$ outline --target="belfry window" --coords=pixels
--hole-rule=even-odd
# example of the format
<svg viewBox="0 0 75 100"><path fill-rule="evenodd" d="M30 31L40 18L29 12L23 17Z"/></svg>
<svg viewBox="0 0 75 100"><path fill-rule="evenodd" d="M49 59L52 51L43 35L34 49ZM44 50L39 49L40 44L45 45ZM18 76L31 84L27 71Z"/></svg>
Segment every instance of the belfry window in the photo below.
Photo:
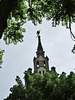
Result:
<svg viewBox="0 0 75 100"><path fill-rule="evenodd" d="M39 74L41 74L41 71L39 71Z"/></svg>
<svg viewBox="0 0 75 100"><path fill-rule="evenodd" d="M39 61L37 61L37 67L39 67Z"/></svg>
<svg viewBox="0 0 75 100"><path fill-rule="evenodd" d="M43 74L44 76L44 72L43 70Z"/></svg>

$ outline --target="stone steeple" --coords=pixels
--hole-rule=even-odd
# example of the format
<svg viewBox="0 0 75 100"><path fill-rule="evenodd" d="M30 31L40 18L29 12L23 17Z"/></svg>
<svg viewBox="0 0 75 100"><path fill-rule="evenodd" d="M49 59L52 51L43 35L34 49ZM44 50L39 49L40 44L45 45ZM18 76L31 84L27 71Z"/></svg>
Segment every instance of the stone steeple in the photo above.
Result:
<svg viewBox="0 0 75 100"><path fill-rule="evenodd" d="M45 58L45 51L44 53L43 48L41 42L41 38L39 34L41 32L37 31L38 39L38 44L37 48L36 57L35 56L33 60L34 64L34 73L42 74L43 76L44 73L49 71L49 63L48 65L49 58L46 56Z"/></svg>
<svg viewBox="0 0 75 100"><path fill-rule="evenodd" d="M44 53L43 48L41 42L40 36L38 36L38 45L36 55L37 53L37 57L42 56L44 56Z"/></svg>

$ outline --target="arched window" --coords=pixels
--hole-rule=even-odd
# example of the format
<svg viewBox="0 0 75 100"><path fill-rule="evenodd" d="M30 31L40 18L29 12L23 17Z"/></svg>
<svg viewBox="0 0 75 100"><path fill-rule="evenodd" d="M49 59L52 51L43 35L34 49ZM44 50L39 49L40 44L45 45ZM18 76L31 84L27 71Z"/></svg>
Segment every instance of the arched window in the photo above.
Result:
<svg viewBox="0 0 75 100"><path fill-rule="evenodd" d="M43 74L44 76L44 72L43 70Z"/></svg>
<svg viewBox="0 0 75 100"><path fill-rule="evenodd" d="M39 67L39 61L37 61L37 67Z"/></svg>
<svg viewBox="0 0 75 100"><path fill-rule="evenodd" d="M41 74L41 71L39 71L39 74Z"/></svg>

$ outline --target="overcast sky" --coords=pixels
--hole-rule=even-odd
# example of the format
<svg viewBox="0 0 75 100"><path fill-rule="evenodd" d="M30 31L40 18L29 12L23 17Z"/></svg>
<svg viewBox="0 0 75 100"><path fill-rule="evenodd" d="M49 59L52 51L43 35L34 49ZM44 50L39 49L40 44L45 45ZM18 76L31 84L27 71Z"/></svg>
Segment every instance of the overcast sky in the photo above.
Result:
<svg viewBox="0 0 75 100"><path fill-rule="evenodd" d="M37 30L41 30L41 34L40 32L41 37L42 45L46 55L49 57L49 68L50 70L52 66L55 66L56 68L56 70L60 75L63 71L69 74L71 70L72 71L75 72L74 67L75 69L75 54L72 54L71 50L72 50L74 44L75 44L73 40L71 39L69 30L62 26L61 25L56 27L52 27L51 22L52 21L47 21L44 19L42 23L42 24L35 26L30 22L26 23L24 26L26 30L26 32L24 34L24 42L20 43L16 44L18 45L9 44L11 45L6 45L3 40L0 40L0 45L1 49L4 49L5 51L3 58L4 63L3 61L2 68L0 70L0 100L2 100L8 96L10 92L9 90L15 83L16 85L15 79L18 74L23 81L23 79L24 74L22 73L30 67L34 70L33 65L33 60L34 56L36 56L37 45L38 39L35 37L37 36L36 34ZM74 32L75 34L75 25L72 25L72 29Z"/></svg>

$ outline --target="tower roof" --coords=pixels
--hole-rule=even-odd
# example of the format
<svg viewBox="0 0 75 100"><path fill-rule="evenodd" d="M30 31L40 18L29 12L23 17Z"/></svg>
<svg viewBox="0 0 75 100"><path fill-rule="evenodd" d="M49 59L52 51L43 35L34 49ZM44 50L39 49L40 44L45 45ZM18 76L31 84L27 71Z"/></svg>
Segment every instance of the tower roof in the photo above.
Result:
<svg viewBox="0 0 75 100"><path fill-rule="evenodd" d="M38 45L37 50L36 54L37 52L37 57L42 56L44 56L44 53L43 48L41 43L41 39L39 33L41 32L37 31L38 39Z"/></svg>

